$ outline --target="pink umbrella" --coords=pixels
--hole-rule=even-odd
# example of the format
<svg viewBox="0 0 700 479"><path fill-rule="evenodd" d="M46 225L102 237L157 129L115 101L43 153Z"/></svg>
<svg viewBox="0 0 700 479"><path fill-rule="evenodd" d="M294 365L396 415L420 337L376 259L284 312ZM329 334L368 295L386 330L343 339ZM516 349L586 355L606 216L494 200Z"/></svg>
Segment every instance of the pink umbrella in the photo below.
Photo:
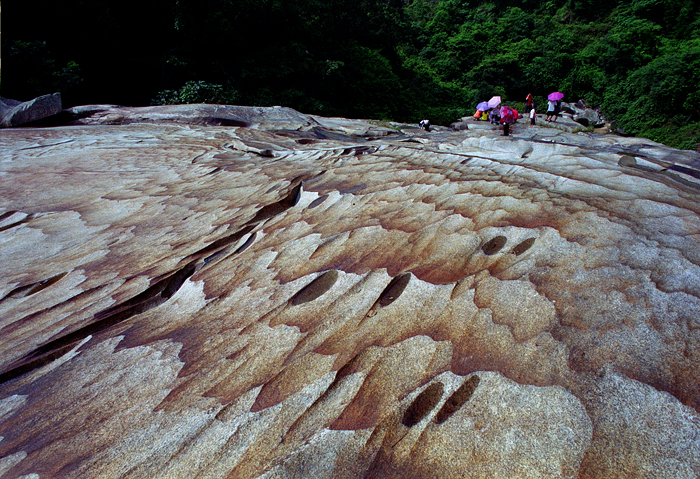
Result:
<svg viewBox="0 0 700 479"><path fill-rule="evenodd" d="M516 118L517 118L517 114L515 110L508 106L501 106L500 111L501 122L510 124L514 123Z"/></svg>
<svg viewBox="0 0 700 479"><path fill-rule="evenodd" d="M564 96L564 94L560 92L553 92L548 95L548 99L552 101L556 101L561 100Z"/></svg>
<svg viewBox="0 0 700 479"><path fill-rule="evenodd" d="M501 102L501 97L499 96L493 96L487 103L489 108L494 108L498 106Z"/></svg>

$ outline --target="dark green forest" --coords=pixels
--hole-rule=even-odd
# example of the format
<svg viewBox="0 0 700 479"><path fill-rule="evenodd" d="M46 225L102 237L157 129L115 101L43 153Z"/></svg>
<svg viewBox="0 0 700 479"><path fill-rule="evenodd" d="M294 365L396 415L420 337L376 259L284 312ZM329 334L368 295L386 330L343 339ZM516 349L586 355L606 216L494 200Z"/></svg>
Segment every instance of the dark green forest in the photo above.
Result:
<svg viewBox="0 0 700 479"><path fill-rule="evenodd" d="M516 109L530 91L541 105L549 91L565 92L564 102L585 99L589 106L598 106L618 131L648 138L687 150L700 148L700 8L696 0L504 0L500 1L430 0L146 0L137 1L61 0L25 2L14 0L3 5L2 46L2 97L24 100L60 90L65 106L100 103L131 105L204 102L262 106L283 105L311 114L415 122L427 116L434 124L447 124L474 111L475 104L497 94Z"/></svg>

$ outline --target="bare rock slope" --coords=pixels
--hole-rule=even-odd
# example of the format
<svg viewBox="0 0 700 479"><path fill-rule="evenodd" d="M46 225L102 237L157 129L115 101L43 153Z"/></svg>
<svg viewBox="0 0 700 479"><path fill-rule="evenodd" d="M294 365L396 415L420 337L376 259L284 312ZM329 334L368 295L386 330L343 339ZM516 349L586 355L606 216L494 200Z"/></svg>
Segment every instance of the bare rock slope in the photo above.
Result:
<svg viewBox="0 0 700 479"><path fill-rule="evenodd" d="M0 130L0 476L10 478L541 478L698 478L700 473L700 163L697 153L677 151L645 140L518 126L508 139L481 122L464 131L423 131L405 126L307 116L285 108L194 106L135 109L108 106L79 109L73 126Z"/></svg>

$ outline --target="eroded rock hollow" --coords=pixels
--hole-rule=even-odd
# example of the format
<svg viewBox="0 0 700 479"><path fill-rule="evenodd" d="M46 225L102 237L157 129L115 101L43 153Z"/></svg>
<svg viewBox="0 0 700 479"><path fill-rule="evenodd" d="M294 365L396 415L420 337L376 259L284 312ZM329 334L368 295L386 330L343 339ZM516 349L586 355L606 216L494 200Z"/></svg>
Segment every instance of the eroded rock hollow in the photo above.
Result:
<svg viewBox="0 0 700 479"><path fill-rule="evenodd" d="M700 477L700 161L698 153L674 150L645 140L517 125L511 138L477 121L465 131L425 131L403 125L307 116L285 109L200 106L148 108L93 107L76 110L73 125L0 131L0 473L3 477L118 478L530 478Z"/></svg>

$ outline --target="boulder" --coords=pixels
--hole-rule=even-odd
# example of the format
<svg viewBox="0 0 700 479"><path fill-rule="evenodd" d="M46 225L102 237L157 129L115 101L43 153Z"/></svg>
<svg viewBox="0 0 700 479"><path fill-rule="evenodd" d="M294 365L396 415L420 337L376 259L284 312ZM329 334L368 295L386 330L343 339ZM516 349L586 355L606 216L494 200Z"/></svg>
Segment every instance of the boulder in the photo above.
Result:
<svg viewBox="0 0 700 479"><path fill-rule="evenodd" d="M5 127L9 127L18 126L38 121L57 114L62 111L61 97L60 93L55 93L41 96L26 102L20 102L13 100L1 99L2 105L2 117L0 121L0 126Z"/></svg>
<svg viewBox="0 0 700 479"><path fill-rule="evenodd" d="M17 100L2 98L0 98L0 107L2 111L2 115L4 118L5 113L10 111L12 109L23 103L23 102Z"/></svg>
<svg viewBox="0 0 700 479"><path fill-rule="evenodd" d="M592 126L596 128L599 128L605 125L605 118L601 116L599 112L595 110L589 108L573 116L573 120L585 126Z"/></svg>
<svg viewBox="0 0 700 479"><path fill-rule="evenodd" d="M603 127L606 121L604 117L598 109L594 109L587 106L584 100L580 100L575 103L566 103L562 102L562 112L567 113L572 115L573 120L582 125L587 127L590 126L597 128Z"/></svg>
<svg viewBox="0 0 700 479"><path fill-rule="evenodd" d="M145 107L127 107L112 105L87 105L75 107L68 109L72 117L69 125L121 125L137 123L174 123L196 125L225 126L238 126L293 130L312 127L321 125L312 117L298 112L290 108L274 107L269 108L225 105L195 104L174 105ZM332 123L333 119L327 119Z"/></svg>
<svg viewBox="0 0 700 479"><path fill-rule="evenodd" d="M0 431L0 474L4 478L49 477L148 478L232 477L243 478L494 478L698 478L700 472L700 153L679 151L645 139L524 126L505 139L487 122L474 122L466 132L439 128L429 134L410 125L310 116L288 109L198 105L144 108L84 107L81 122L69 127L7 129L0 134Z"/></svg>
<svg viewBox="0 0 700 479"><path fill-rule="evenodd" d="M585 103L583 104L579 101L575 103L561 102L561 113L577 114L582 113L586 108Z"/></svg>

